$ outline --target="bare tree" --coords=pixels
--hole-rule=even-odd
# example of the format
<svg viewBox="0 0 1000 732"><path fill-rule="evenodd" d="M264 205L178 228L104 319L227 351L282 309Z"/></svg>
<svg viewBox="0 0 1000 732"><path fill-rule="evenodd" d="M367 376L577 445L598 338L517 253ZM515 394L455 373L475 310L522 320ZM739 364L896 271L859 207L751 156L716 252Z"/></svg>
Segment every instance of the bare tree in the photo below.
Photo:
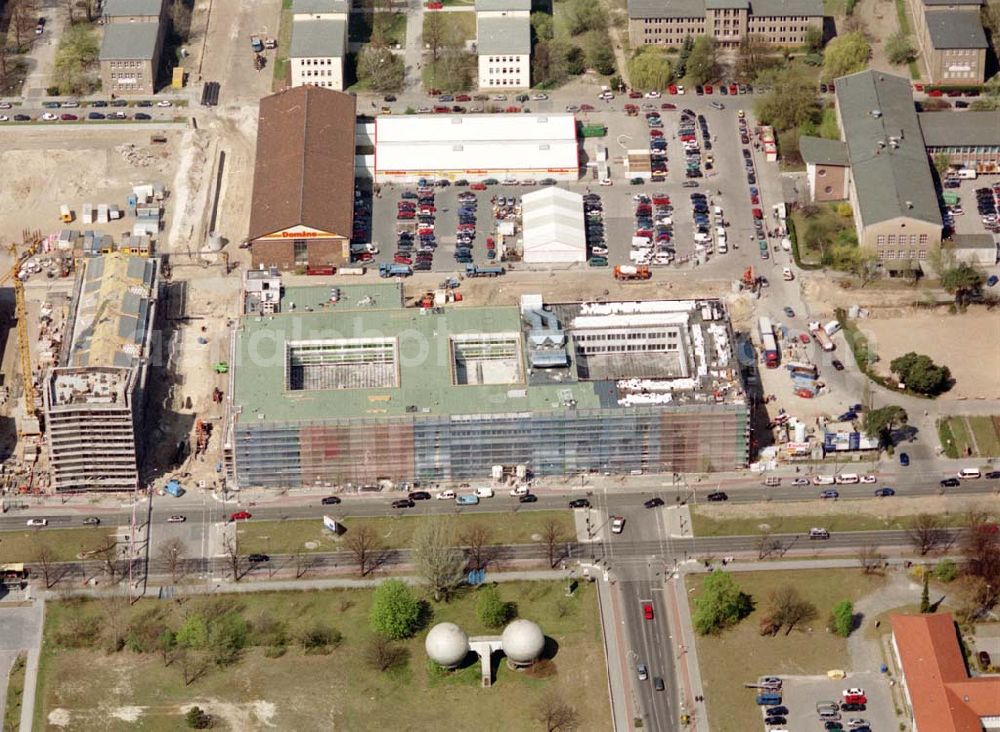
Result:
<svg viewBox="0 0 1000 732"><path fill-rule="evenodd" d="M243 558L239 552L237 541L234 536L227 536L224 541L223 548L226 562L231 573L233 580L238 582L243 575Z"/></svg>
<svg viewBox="0 0 1000 732"><path fill-rule="evenodd" d="M991 586L1000 586L1000 533L996 523L992 521L987 513L971 509L966 516L965 527L961 536L961 552L965 559L965 571L969 576L980 578Z"/></svg>
<svg viewBox="0 0 1000 732"><path fill-rule="evenodd" d="M38 15L38 0L13 0L11 4L10 17L10 25L13 30L18 52L24 51L27 41L33 37Z"/></svg>
<svg viewBox="0 0 1000 732"><path fill-rule="evenodd" d="M107 652L117 652L124 646L125 634L127 624L129 603L127 595L113 595L101 598L100 605L104 621L102 625L105 635Z"/></svg>
<svg viewBox="0 0 1000 732"><path fill-rule="evenodd" d="M373 528L367 525L363 525L353 530L349 530L346 542L346 546L353 555L361 576L364 576L374 568L376 559L382 548L381 541Z"/></svg>
<svg viewBox="0 0 1000 732"><path fill-rule="evenodd" d="M76 21L75 10L78 4L79 0L64 0L64 4L67 16L68 25L73 25Z"/></svg>
<svg viewBox="0 0 1000 732"><path fill-rule="evenodd" d="M574 707L569 704L556 692L549 692L542 697L536 708L536 719L544 725L546 732L568 732L577 728L578 722L578 715Z"/></svg>
<svg viewBox="0 0 1000 732"><path fill-rule="evenodd" d="M40 543L35 548L33 556L33 564L37 566L41 572L45 585L46 590L50 588L59 580L53 579L55 568L54 553L49 545Z"/></svg>
<svg viewBox="0 0 1000 732"><path fill-rule="evenodd" d="M864 574L869 575L879 572L884 566L886 558L884 554L878 552L877 547L871 544L866 544L858 550L857 557Z"/></svg>
<svg viewBox="0 0 1000 732"><path fill-rule="evenodd" d="M435 601L446 600L464 578L466 561L464 553L456 544L453 529L439 517L423 521L414 533L412 556L419 575L425 580L432 590Z"/></svg>
<svg viewBox="0 0 1000 732"><path fill-rule="evenodd" d="M302 578L315 564L315 557L307 553L300 551L296 551L293 556L296 580Z"/></svg>
<svg viewBox="0 0 1000 732"><path fill-rule="evenodd" d="M189 686L207 673L209 666L209 658L205 652L184 648L176 650L175 658L180 666L185 686Z"/></svg>
<svg viewBox="0 0 1000 732"><path fill-rule="evenodd" d="M776 553L780 553L783 547L780 539L773 537L769 528L761 529L761 533L757 540L756 546L758 554L758 559L762 560L771 556Z"/></svg>
<svg viewBox="0 0 1000 732"><path fill-rule="evenodd" d="M183 568L185 549L184 543L178 536L170 539L160 546L158 553L158 557L163 563L170 575L173 582L177 582L179 578L183 575Z"/></svg>
<svg viewBox="0 0 1000 732"><path fill-rule="evenodd" d="M792 585L783 585L769 594L768 605L761 621L761 635L776 635L784 626L786 637L799 624L815 618L818 614L816 606L803 598L796 587Z"/></svg>
<svg viewBox="0 0 1000 732"><path fill-rule="evenodd" d="M543 525L542 536L547 550L547 554L550 567L555 566L560 557L559 549L564 539L563 529L561 523L557 520L549 517Z"/></svg>
<svg viewBox="0 0 1000 732"><path fill-rule="evenodd" d="M365 659L371 668L380 672L384 672L392 668L403 665L408 657L408 650L404 647L396 644L377 633L365 647L364 652Z"/></svg>
<svg viewBox="0 0 1000 732"><path fill-rule="evenodd" d="M495 533L489 525L482 523L475 523L460 534L459 541L464 546L469 558L470 565L475 569L485 569L487 565L496 560L498 550L495 544Z"/></svg>
<svg viewBox="0 0 1000 732"><path fill-rule="evenodd" d="M925 555L948 544L948 535L938 517L932 514L922 513L915 516L911 521L907 531L911 543L921 556Z"/></svg>
<svg viewBox="0 0 1000 732"><path fill-rule="evenodd" d="M100 561L103 571L108 575L110 583L114 583L119 577L119 571L122 567L117 540L113 535L107 535L97 546L93 551L93 555Z"/></svg>

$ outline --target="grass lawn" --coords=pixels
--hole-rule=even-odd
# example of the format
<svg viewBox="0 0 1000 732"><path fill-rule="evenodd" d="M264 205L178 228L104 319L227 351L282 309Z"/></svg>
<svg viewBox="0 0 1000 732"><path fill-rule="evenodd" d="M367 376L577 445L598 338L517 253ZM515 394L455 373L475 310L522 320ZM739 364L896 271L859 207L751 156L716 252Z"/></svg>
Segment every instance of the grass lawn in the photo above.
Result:
<svg viewBox="0 0 1000 732"><path fill-rule="evenodd" d="M824 570L818 571L757 572L733 573L736 583L755 600L756 609L737 626L717 636L699 637L697 641L700 668L713 732L744 732L749 729L748 720L759 720L760 712L754 701L755 691L742 686L764 675L798 674L809 675L822 674L831 669L848 669L849 659L846 640L826 631L826 620L834 604L845 599L855 602L865 595L877 590L885 580L879 576L864 576L859 570ZM814 604L818 612L817 618L787 636L764 637L759 634L759 623L766 606L769 593L786 584L796 586L803 598ZM697 598L704 576L687 576L687 583L692 597Z"/></svg>
<svg viewBox="0 0 1000 732"><path fill-rule="evenodd" d="M342 523L347 530L340 539L334 539L318 519L309 519L281 521L251 521L239 523L238 532L240 553L267 552L288 554L298 551L334 551L345 548L343 539L353 530L363 525L372 526L381 538L385 548L401 548L410 546L413 533L421 520L426 520L426 516L406 516L398 517L345 518ZM561 510L479 514L465 514L443 517L454 525L456 531L460 532L477 523L490 527L494 533L494 541L499 544L527 544L537 540L532 537L541 534L547 521L554 519L558 521L566 537L571 541L574 534L574 520L571 512Z"/></svg>
<svg viewBox="0 0 1000 732"><path fill-rule="evenodd" d="M447 13L441 13L440 16L445 27L454 29L456 35L466 41L476 38L476 14L473 12L449 12ZM426 27L427 19L432 15L429 13L424 15L424 23ZM445 32L442 37L450 37L449 33Z"/></svg>
<svg viewBox="0 0 1000 732"><path fill-rule="evenodd" d="M952 417L948 420L954 443L960 457L970 454L975 454L975 448L965 417Z"/></svg>
<svg viewBox="0 0 1000 732"><path fill-rule="evenodd" d="M553 583L504 583L499 589L504 600L516 602L519 616L535 620L554 642L549 644L555 655L530 673L509 671L504 663L496 663L493 688L482 689L476 664L450 674L429 666L424 651L425 629L402 644L410 655L402 668L386 673L375 672L363 659L370 636L368 621L372 592L368 590L244 594L185 599L180 603L143 600L127 611L131 614L162 612L160 622L177 629L184 615L210 603L240 613L254 627L261 627L263 615L282 622L292 638L319 621L343 632L343 642L328 655L306 655L294 641L280 658L266 658L263 647L250 647L235 665L224 669L210 668L204 677L185 687L179 661L166 668L158 654L63 648L57 644L59 630L76 614L103 614L101 601L48 604L34 728L45 729L47 720L64 720L73 730L176 730L183 726L181 707L194 702L219 720L218 727L231 729L460 730L483 729L538 730L534 709L541 695L553 689L576 708L582 730L604 731L612 727L595 587L583 584L572 599L564 596L565 584ZM447 604L432 604L430 625L447 620L458 623L469 635L497 632L482 627L475 617L476 590L468 590Z"/></svg>
<svg viewBox="0 0 1000 732"><path fill-rule="evenodd" d="M52 550L54 561L72 561L83 551L90 551L103 541L104 537L115 530L104 527L65 529L44 528L0 533L0 554L5 562L31 562L40 544L47 546Z"/></svg>
<svg viewBox="0 0 1000 732"><path fill-rule="evenodd" d="M290 82L290 64L288 56L290 49L293 23L292 18L292 0L282 0L282 7L279 22L279 29L277 38L278 46L273 63L273 79L272 90L278 90Z"/></svg>
<svg viewBox="0 0 1000 732"><path fill-rule="evenodd" d="M17 730L19 726L21 713L24 682L26 671L26 652L21 652L17 657L9 673L3 723L3 731L12 730Z"/></svg>
<svg viewBox="0 0 1000 732"><path fill-rule="evenodd" d="M945 455L950 458L957 458L959 454L958 448L953 435L951 426L952 418L946 418L944 419L939 419L937 424L940 443Z"/></svg>
<svg viewBox="0 0 1000 732"><path fill-rule="evenodd" d="M350 14L348 32L350 42L369 43L371 39L375 14L370 10ZM389 20L384 29L386 44L392 47L397 45L401 46L405 43L406 25L406 17L404 13L398 12L387 13Z"/></svg>
<svg viewBox="0 0 1000 732"><path fill-rule="evenodd" d="M997 433L996 423L993 417L987 416L971 416L966 418L967 423L974 434L979 456L984 457L995 457L1000 456L1000 438Z"/></svg>
<svg viewBox="0 0 1000 732"><path fill-rule="evenodd" d="M719 519L704 515L696 509L692 513L692 523L695 536L701 537L714 536L742 536L760 534L762 525L770 525L771 532L776 534L807 533L811 527L822 527L834 532L889 530L903 530L908 528L912 516L879 517L860 514L817 514L809 516L793 516L771 515L762 517ZM960 526L964 522L965 512L952 514L946 513L938 516L946 526Z"/></svg>

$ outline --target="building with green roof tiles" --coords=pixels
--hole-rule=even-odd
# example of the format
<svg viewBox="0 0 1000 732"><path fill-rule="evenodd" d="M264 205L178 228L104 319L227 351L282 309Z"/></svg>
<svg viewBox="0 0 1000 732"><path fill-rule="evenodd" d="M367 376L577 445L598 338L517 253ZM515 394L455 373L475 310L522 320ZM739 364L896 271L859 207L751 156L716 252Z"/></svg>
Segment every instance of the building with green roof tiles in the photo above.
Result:
<svg viewBox="0 0 1000 732"><path fill-rule="evenodd" d="M748 460L748 407L726 314L719 301L543 305L539 296L526 296L519 307L404 308L384 294L381 308L345 296L335 306L307 311L282 306L277 314L244 316L234 337L230 371L232 399L225 437L228 478L240 487L286 488L319 485L364 485L422 480L445 481L489 477L496 466L546 475L586 472L681 471L741 468ZM324 287L314 297L297 287L294 292L299 303L322 299Z"/></svg>

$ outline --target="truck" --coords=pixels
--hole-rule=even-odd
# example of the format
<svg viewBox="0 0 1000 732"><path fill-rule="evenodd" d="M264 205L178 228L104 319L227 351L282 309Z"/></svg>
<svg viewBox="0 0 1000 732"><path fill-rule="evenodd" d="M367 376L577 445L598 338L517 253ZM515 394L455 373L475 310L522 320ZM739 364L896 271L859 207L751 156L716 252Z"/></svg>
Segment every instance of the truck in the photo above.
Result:
<svg viewBox="0 0 1000 732"><path fill-rule="evenodd" d="M758 325L765 361L766 368L776 368L779 366L780 356L774 334L773 326L769 318L765 317L760 317Z"/></svg>
<svg viewBox="0 0 1000 732"><path fill-rule="evenodd" d="M379 265L379 276L382 278L387 278L399 276L406 277L412 275L412 268L408 265L383 263Z"/></svg>
<svg viewBox="0 0 1000 732"><path fill-rule="evenodd" d="M623 281L642 281L651 279L651 273L648 266L644 265L623 265L614 267L614 276L616 280Z"/></svg>
<svg viewBox="0 0 1000 732"><path fill-rule="evenodd" d="M63 223L68 223L72 222L73 218L72 212L67 204L62 204L60 207L60 218Z"/></svg>
<svg viewBox="0 0 1000 732"><path fill-rule="evenodd" d="M341 267L337 270L337 274L347 276L362 276L366 273L366 268L362 266L358 267Z"/></svg>
<svg viewBox="0 0 1000 732"><path fill-rule="evenodd" d="M829 335L818 321L809 322L808 328L813 337L823 350L829 352L834 350L835 346Z"/></svg>
<svg viewBox="0 0 1000 732"><path fill-rule="evenodd" d="M501 265L493 266L479 267L473 264L469 263L466 266L465 275L472 278L481 277L495 277L505 274L505 269Z"/></svg>
<svg viewBox="0 0 1000 732"><path fill-rule="evenodd" d="M792 377L799 376L803 376L814 379L818 377L818 370L817 365L800 362L791 362L786 364L786 368Z"/></svg>

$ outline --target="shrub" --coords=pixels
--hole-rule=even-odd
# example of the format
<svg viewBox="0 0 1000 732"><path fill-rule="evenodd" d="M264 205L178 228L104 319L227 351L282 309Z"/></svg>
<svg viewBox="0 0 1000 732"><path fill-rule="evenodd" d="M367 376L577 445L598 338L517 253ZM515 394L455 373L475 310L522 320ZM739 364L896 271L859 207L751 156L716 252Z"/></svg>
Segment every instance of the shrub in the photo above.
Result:
<svg viewBox="0 0 1000 732"><path fill-rule="evenodd" d="M342 641L342 634L335 629L318 622L302 631L299 637L300 643L307 654L327 654Z"/></svg>
<svg viewBox="0 0 1000 732"><path fill-rule="evenodd" d="M188 711L185 716L186 723L189 728L198 729L205 729L210 728L213 724L211 716L207 714L198 706L193 706Z"/></svg>
<svg viewBox="0 0 1000 732"><path fill-rule="evenodd" d="M477 616L484 625L490 628L499 628L506 624L511 614L511 609L508 603L504 602L500 595L499 590L495 585L489 585L480 589L476 608Z"/></svg>
<svg viewBox="0 0 1000 732"><path fill-rule="evenodd" d="M391 669L398 668L406 664L409 655L407 649L393 643L385 637L375 635L365 647L365 660L371 668L380 672L385 672Z"/></svg>
<svg viewBox="0 0 1000 732"><path fill-rule="evenodd" d="M956 579L958 575L958 568L955 562L947 557L939 561L935 566L933 570L933 577L940 582L949 583Z"/></svg>
<svg viewBox="0 0 1000 732"><path fill-rule="evenodd" d="M395 640L410 637L415 633L420 623L420 604L406 584L399 580L387 580L378 587L374 594L370 615L370 623L374 631L389 639Z"/></svg>
<svg viewBox="0 0 1000 732"><path fill-rule="evenodd" d="M849 636L853 629L854 623L853 602L844 600L837 603L832 609L830 625L833 631L838 635L845 638Z"/></svg>

